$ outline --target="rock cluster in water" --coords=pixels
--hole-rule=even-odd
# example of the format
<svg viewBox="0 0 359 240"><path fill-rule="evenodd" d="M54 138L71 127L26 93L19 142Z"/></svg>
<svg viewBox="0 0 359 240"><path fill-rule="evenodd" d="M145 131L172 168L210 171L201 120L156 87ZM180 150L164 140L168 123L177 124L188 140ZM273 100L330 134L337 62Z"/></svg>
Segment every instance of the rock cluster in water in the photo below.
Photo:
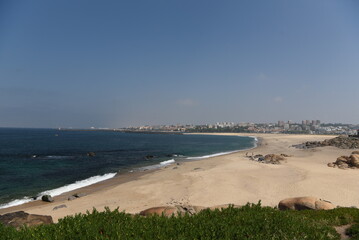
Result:
<svg viewBox="0 0 359 240"><path fill-rule="evenodd" d="M342 156L338 157L336 161L331 163L328 163L327 166L330 167L336 168L337 167L341 169L347 169L349 168L354 169L359 168L359 151L355 151L349 156Z"/></svg>
<svg viewBox="0 0 359 240"><path fill-rule="evenodd" d="M247 157L251 160L256 161L263 163L272 164L281 164L281 162L286 160L287 157L291 157L290 155L284 154L270 154L264 155L260 154L249 156L247 153L246 156Z"/></svg>
<svg viewBox="0 0 359 240"><path fill-rule="evenodd" d="M353 137L343 136L339 136L331 139L327 139L323 141L308 141L302 144L297 145L293 145L293 146L298 148L305 149L319 147L332 146L337 147L343 149L354 149L359 148L359 138Z"/></svg>

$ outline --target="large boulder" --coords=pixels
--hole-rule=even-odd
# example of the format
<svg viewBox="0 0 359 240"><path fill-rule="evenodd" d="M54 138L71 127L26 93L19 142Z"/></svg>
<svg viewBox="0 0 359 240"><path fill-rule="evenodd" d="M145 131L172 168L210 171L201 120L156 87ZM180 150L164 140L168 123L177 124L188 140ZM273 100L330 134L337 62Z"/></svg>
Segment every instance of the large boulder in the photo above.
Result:
<svg viewBox="0 0 359 240"><path fill-rule="evenodd" d="M335 207L331 202L313 197L299 197L295 198L288 198L280 201L277 207L281 210L325 210L334 209Z"/></svg>
<svg viewBox="0 0 359 240"><path fill-rule="evenodd" d="M43 195L41 199L42 201L49 202L53 202L54 201L52 197L50 196L52 195Z"/></svg>
<svg viewBox="0 0 359 240"><path fill-rule="evenodd" d="M52 217L51 216L39 215L25 213L24 211L19 211L17 212L9 213L2 215L0 215L0 222L4 224L4 225L11 226L17 228L19 228L24 225L29 227L44 224L49 224L53 223Z"/></svg>
<svg viewBox="0 0 359 240"><path fill-rule="evenodd" d="M342 156L338 157L335 163L337 164L341 164L342 162L347 163L347 162L350 158L346 156Z"/></svg>
<svg viewBox="0 0 359 240"><path fill-rule="evenodd" d="M359 154L352 154L350 157L349 163L351 163L349 164L355 167L359 167Z"/></svg>

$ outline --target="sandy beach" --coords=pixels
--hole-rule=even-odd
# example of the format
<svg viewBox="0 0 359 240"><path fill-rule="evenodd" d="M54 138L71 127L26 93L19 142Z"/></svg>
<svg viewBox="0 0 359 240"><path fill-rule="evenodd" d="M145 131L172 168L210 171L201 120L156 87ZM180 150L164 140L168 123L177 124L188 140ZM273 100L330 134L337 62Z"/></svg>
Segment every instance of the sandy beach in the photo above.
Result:
<svg viewBox="0 0 359 240"><path fill-rule="evenodd" d="M211 158L171 165L158 170L142 173L129 173L73 192L84 192L88 195L71 201L66 200L73 193L69 192L57 197L53 203L38 201L6 209L0 209L0 214L21 210L34 214L51 215L55 221L68 215L90 211L94 208L100 211L106 206L112 209L118 208L129 213L136 213L149 207L181 204L203 206L211 206L230 203L241 205L251 202L256 203L261 199L262 205L275 206L284 198L304 196L313 196L331 201L334 205L347 206L359 206L359 170L351 169L345 170L327 167L327 163L335 161L340 155L349 155L353 150L345 150L332 147L324 147L312 149L298 149L291 146L308 141L317 141L330 138L334 136L303 135L260 134L254 135L261 139L261 145L254 149L248 150ZM249 160L246 156L247 151L250 154L285 154L293 155L280 165L265 164ZM232 134L244 136L253 136L253 134ZM53 210L55 206L63 205L67 206Z"/></svg>

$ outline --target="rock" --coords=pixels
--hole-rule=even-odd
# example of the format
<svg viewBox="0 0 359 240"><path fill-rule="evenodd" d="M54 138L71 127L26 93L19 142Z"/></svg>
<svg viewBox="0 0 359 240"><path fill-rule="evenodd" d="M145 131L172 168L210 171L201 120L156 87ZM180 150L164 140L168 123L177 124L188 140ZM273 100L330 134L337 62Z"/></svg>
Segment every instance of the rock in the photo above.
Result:
<svg viewBox="0 0 359 240"><path fill-rule="evenodd" d="M313 210L325 210L334 209L335 207L333 204L328 201L319 199L314 197L299 197L295 198L288 198L280 201L277 207L281 210L308 210L306 209Z"/></svg>
<svg viewBox="0 0 359 240"><path fill-rule="evenodd" d="M258 161L266 163L275 164L280 164L280 160L281 161L285 160L285 157L280 155L272 154L268 154L263 157L258 158Z"/></svg>
<svg viewBox="0 0 359 240"><path fill-rule="evenodd" d="M333 163L328 163L327 166L330 167L335 167L335 164Z"/></svg>
<svg viewBox="0 0 359 240"><path fill-rule="evenodd" d="M69 196L68 199L68 201L72 201L72 200L76 199L76 197L72 195L73 196Z"/></svg>
<svg viewBox="0 0 359 240"><path fill-rule="evenodd" d="M163 215L167 217L174 216L182 215L186 214L193 215L207 208L200 206L192 206L188 205L180 206L182 205L178 205L174 206L168 206L156 207L150 208L140 212L139 214L142 216L146 216L159 215L159 216Z"/></svg>
<svg viewBox="0 0 359 240"><path fill-rule="evenodd" d="M82 193L76 193L72 195L77 198L78 198L86 196L88 194Z"/></svg>
<svg viewBox="0 0 359 240"><path fill-rule="evenodd" d="M36 226L42 224L52 224L53 222L52 217L50 216L41 215L29 214L22 211L17 211L19 212L7 213L9 214L0 215L0 222L4 224L4 225L11 226L17 228L19 228L24 225L29 227L34 226Z"/></svg>
<svg viewBox="0 0 359 240"><path fill-rule="evenodd" d="M154 158L154 156L152 155L146 155L145 158L146 159L148 160Z"/></svg>
<svg viewBox="0 0 359 240"><path fill-rule="evenodd" d="M342 156L338 157L336 161L331 164L335 164L334 165L335 168L336 166L341 169L345 169L349 168L352 169L359 168L359 154L353 154L349 156ZM328 165L329 167L329 164Z"/></svg>
<svg viewBox="0 0 359 240"><path fill-rule="evenodd" d="M269 161L280 161L285 160L285 157L281 156L282 155L271 154L267 154L266 156L265 154L264 160Z"/></svg>
<svg viewBox="0 0 359 240"><path fill-rule="evenodd" d="M88 195L84 193L76 193L72 195L73 196L68 197L68 201L74 200L74 199L82 197Z"/></svg>
<svg viewBox="0 0 359 240"><path fill-rule="evenodd" d="M94 152L89 152L88 151L87 156L92 157L96 156L96 153Z"/></svg>
<svg viewBox="0 0 359 240"><path fill-rule="evenodd" d="M52 195L43 195L41 199L42 201L49 202L53 202L54 201L52 197L50 196Z"/></svg>
<svg viewBox="0 0 359 240"><path fill-rule="evenodd" d="M352 154L359 154L359 151L353 151Z"/></svg>
<svg viewBox="0 0 359 240"><path fill-rule="evenodd" d="M160 215L159 216L163 215L168 217L173 215L175 216L179 215L178 214L179 209L177 207L169 206L164 206L160 207L156 207L150 208L140 212L139 214L142 216Z"/></svg>
<svg viewBox="0 0 359 240"><path fill-rule="evenodd" d="M359 154L353 154L350 156L350 160L348 161L350 164L351 165L358 168L359 166Z"/></svg>
<svg viewBox="0 0 359 240"><path fill-rule="evenodd" d="M62 208L66 208L68 207L64 204L57 206L52 209L55 210Z"/></svg>
<svg viewBox="0 0 359 240"><path fill-rule="evenodd" d="M342 164L338 164L338 168L342 169L346 169L349 168L349 165L345 163L340 163Z"/></svg>
<svg viewBox="0 0 359 240"><path fill-rule="evenodd" d="M240 205L228 204L224 204L220 205L216 205L209 208L211 210L217 210L215 209L221 210L226 209L232 206L234 208L238 208L242 207Z"/></svg>
<svg viewBox="0 0 359 240"><path fill-rule="evenodd" d="M297 145L293 145L293 147L302 148L310 148L319 147L332 146L344 149L352 149L359 148L359 138L355 138L346 136L341 136L331 139L327 139L321 142L320 141L316 141L306 142L302 144Z"/></svg>
<svg viewBox="0 0 359 240"><path fill-rule="evenodd" d="M329 201L320 199L315 202L315 206L316 210L330 210L335 208L335 206Z"/></svg>
<svg viewBox="0 0 359 240"><path fill-rule="evenodd" d="M340 164L341 162L348 163L346 162L350 159L349 158L345 156L340 156L342 157L338 157L335 163L338 164Z"/></svg>

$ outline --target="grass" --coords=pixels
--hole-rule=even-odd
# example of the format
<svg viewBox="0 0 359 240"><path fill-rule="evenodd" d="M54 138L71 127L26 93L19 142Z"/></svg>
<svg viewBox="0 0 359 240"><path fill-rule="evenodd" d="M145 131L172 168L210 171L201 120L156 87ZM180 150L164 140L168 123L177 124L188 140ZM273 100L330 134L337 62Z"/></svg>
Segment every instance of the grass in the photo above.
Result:
<svg viewBox="0 0 359 240"><path fill-rule="evenodd" d="M317 240L324 239L341 239L332 226L355 223L347 233L359 240L359 209L349 208L340 208L324 211L282 211L268 207L263 207L259 204L248 204L240 208L231 207L222 211L216 210L205 210L193 216L186 215L175 217L153 216L149 217L133 216L117 210L111 211L107 209L103 212L93 211L86 214L79 214L61 219L57 224L45 225L30 228L24 227L18 230L0 225L0 239L34 239L38 240L43 239L142 239L251 239L269 239L286 239L290 240L309 239Z"/></svg>

